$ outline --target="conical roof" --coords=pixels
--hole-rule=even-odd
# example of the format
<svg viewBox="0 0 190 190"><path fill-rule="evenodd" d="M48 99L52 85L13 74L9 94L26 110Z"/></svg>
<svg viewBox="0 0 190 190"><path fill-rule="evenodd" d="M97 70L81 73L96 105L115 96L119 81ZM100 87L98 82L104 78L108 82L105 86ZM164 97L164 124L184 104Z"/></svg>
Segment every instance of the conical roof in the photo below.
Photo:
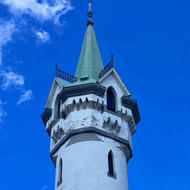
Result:
<svg viewBox="0 0 190 190"><path fill-rule="evenodd" d="M92 22L88 23L88 24L83 43L80 55L76 72L75 77L79 78L78 79L78 82L87 80L91 82L95 82L99 79L99 75L100 73L104 68L101 56L96 38L96 36L93 28L93 24Z"/></svg>

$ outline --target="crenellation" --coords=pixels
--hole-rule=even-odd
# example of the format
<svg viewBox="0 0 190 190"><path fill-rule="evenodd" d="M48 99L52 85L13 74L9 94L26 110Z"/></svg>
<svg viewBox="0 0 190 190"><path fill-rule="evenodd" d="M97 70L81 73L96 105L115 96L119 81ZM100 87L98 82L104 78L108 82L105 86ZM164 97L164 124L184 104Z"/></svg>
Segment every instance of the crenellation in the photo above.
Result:
<svg viewBox="0 0 190 190"><path fill-rule="evenodd" d="M56 130L53 131L53 133L52 138L55 144L60 140L65 133L63 129L58 126Z"/></svg>
<svg viewBox="0 0 190 190"><path fill-rule="evenodd" d="M90 113L87 108L87 110L80 111L80 116L78 115L79 113L76 113L79 111L72 112L71 114L66 120L62 119L59 120L52 129L52 131L56 131L58 130L58 126L61 126L64 131L64 133L61 138L65 138L64 137L68 132L71 129L76 129L92 127L99 129L101 129L108 133L112 133L117 135L125 139L129 139L128 129L128 125L123 123L121 119L115 116L109 117L111 116L107 113L104 113L102 116L101 112L97 111L97 113L92 110ZM53 141L53 147L57 142ZM105 121L104 118L107 118ZM100 127L101 125L102 127L102 128Z"/></svg>
<svg viewBox="0 0 190 190"><path fill-rule="evenodd" d="M66 102L63 106L62 104L62 108L64 107L60 114L60 118L65 120L72 112L78 112L82 110L94 109L101 113L102 117L104 117L107 115L109 115L109 117L118 117L123 121L127 122L131 131L132 134L135 127L135 125L133 117L130 115L129 114L130 112L125 109L125 113L124 114L122 107L121 110L116 112L115 113L108 110L107 109L103 101L103 104L100 103L99 99L95 100L97 101L89 101L87 97L86 98L84 102L82 102L82 98L79 98L79 102L77 104L75 99L74 98L71 105L66 105ZM56 124L59 120L60 119L55 120L51 117L47 123L47 125L46 129L48 132L48 134L51 133L51 130ZM120 130L121 126L117 128L118 133ZM112 126L113 125L109 124L110 128L112 128ZM105 126L104 124L103 126Z"/></svg>
<svg viewBox="0 0 190 190"><path fill-rule="evenodd" d="M107 129L110 131L114 130L115 131L117 132L115 133L119 133L121 128L121 125L120 127L117 120L114 122L112 122L110 116L107 121L105 120L104 120L102 128Z"/></svg>

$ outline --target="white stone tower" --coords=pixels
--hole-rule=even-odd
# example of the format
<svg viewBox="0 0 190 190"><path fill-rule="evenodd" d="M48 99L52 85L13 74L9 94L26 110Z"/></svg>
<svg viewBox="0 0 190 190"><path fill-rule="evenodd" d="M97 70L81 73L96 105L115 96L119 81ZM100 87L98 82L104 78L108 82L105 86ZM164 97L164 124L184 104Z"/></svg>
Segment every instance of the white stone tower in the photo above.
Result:
<svg viewBox="0 0 190 190"><path fill-rule="evenodd" d="M103 67L102 61L93 27L91 4L91 0L89 0L89 6L87 28L84 39L75 76L70 75L60 70L56 66L56 74L46 103L45 110L41 116L50 137L50 156L56 168L55 185L55 190L128 190L127 164L132 155L131 136L136 132L136 124L140 121L140 117L136 101L132 99L130 93L113 66L113 57L106 67Z"/></svg>

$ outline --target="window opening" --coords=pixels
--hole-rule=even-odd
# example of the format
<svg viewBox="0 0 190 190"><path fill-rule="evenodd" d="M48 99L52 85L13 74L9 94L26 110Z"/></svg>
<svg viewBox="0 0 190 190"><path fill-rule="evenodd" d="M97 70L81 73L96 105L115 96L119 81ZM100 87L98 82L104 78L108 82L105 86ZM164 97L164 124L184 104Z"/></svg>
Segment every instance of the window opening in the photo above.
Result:
<svg viewBox="0 0 190 190"><path fill-rule="evenodd" d="M109 176L114 177L114 165L113 160L114 162L113 158L113 154L111 150L108 155L108 172Z"/></svg>
<svg viewBox="0 0 190 190"><path fill-rule="evenodd" d="M58 171L58 177L57 186L59 186L62 182L62 170L63 164L62 163L62 159L60 159Z"/></svg>
<svg viewBox="0 0 190 190"><path fill-rule="evenodd" d="M116 97L114 89L111 87L110 86L107 90L107 109L115 112L116 110Z"/></svg>
<svg viewBox="0 0 190 190"><path fill-rule="evenodd" d="M54 111L54 117L56 121L60 116L60 100L57 98L55 102Z"/></svg>

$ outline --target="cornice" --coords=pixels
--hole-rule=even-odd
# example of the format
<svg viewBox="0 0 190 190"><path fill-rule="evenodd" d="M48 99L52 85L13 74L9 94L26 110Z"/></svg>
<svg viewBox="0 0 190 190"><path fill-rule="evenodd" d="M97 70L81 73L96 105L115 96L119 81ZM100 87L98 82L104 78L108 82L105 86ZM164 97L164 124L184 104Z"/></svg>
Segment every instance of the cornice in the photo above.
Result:
<svg viewBox="0 0 190 190"><path fill-rule="evenodd" d="M122 105L123 106L128 108L132 110L133 115L135 122L135 124L138 124L140 121L141 120L139 111L137 103L137 101L129 97L125 96L124 95L121 99Z"/></svg>
<svg viewBox="0 0 190 190"><path fill-rule="evenodd" d="M67 87L63 88L63 89L60 93L59 95L58 93L58 97L62 102L63 103L65 102L67 98L72 97L84 95L90 94L94 94L100 96L100 97L104 97L104 96L106 89L106 88L96 83L89 83L87 84L86 84L74 86Z"/></svg>
<svg viewBox="0 0 190 190"><path fill-rule="evenodd" d="M73 136L86 133L93 133L109 138L114 140L121 144L121 145L126 147L129 151L129 157L127 160L128 162L131 157L132 157L132 153L131 144L130 146L129 141L118 136L101 130L94 127L86 127L84 128L76 129L72 129L68 130L66 134L64 136L55 146L50 152L50 156L52 159L54 155L64 143L68 140Z"/></svg>

